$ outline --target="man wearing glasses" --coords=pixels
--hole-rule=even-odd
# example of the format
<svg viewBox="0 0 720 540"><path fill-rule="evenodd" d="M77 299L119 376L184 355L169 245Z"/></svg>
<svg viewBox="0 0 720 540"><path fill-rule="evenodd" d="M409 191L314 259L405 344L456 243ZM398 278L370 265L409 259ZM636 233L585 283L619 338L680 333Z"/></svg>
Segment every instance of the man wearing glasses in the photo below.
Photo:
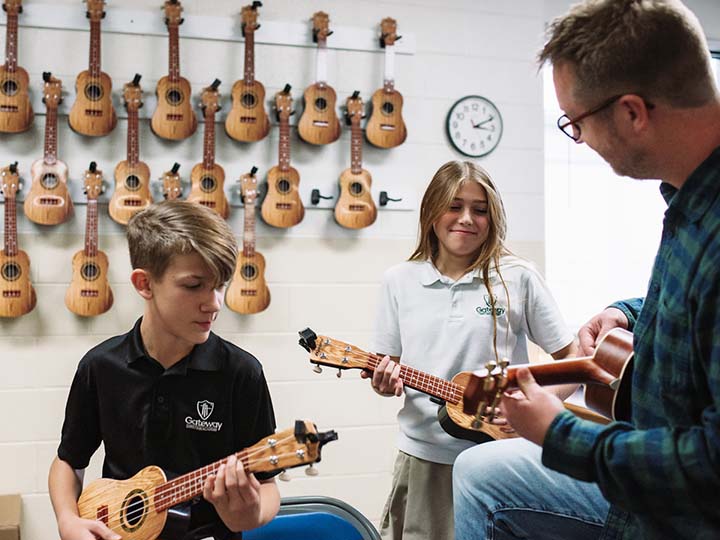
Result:
<svg viewBox="0 0 720 540"><path fill-rule="evenodd" d="M555 89L563 114L557 126L576 143L585 143L603 157L618 174L637 179L661 179L660 190L667 203L661 241L646 297L615 302L578 331L583 353L591 356L603 335L617 326L634 332L630 421L601 425L582 420L564 410L561 402L536 383L526 368L518 373L520 390L503 396L500 409L523 439L482 444L459 455L454 467L456 540L483 539L682 539L705 540L720 538L720 289L720 100L710 65L709 51L697 18L679 0L587 0L553 23L538 61L552 63Z"/></svg>

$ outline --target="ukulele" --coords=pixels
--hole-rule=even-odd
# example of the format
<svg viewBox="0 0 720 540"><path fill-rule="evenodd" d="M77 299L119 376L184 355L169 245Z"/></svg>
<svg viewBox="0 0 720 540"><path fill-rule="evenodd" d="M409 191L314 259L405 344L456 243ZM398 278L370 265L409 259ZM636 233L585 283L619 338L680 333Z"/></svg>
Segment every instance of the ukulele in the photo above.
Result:
<svg viewBox="0 0 720 540"><path fill-rule="evenodd" d="M181 17L182 7L179 0L166 0L164 4L165 20L169 35L169 73L158 81L156 92L158 103L151 120L151 130L159 137L172 140L182 140L193 134L197 127L197 119L193 110L191 98L191 86L187 79L180 76L179 42L179 26L184 21Z"/></svg>
<svg viewBox="0 0 720 540"><path fill-rule="evenodd" d="M355 91L352 96L347 99L347 119L351 126L351 167L342 172L340 178L340 194L335 207L335 218L338 224L348 228L357 229L366 227L374 223L377 215L377 210L372 198L370 190L372 180L370 173L362 168L362 132L360 126L360 122L364 115L364 107L358 91Z"/></svg>
<svg viewBox="0 0 720 540"><path fill-rule="evenodd" d="M208 477L216 474L220 466L227 463L228 458L225 458L168 481L165 472L157 466L145 467L128 480L99 479L91 483L82 491L78 503L79 517L100 521L124 540L155 540L169 523L168 514L172 507L202 495L203 487ZM310 465L321 460L321 447L337 438L336 431L318 432L313 422L297 420L294 427L264 438L254 445L234 454L247 473L270 472L305 465Z"/></svg>
<svg viewBox="0 0 720 540"><path fill-rule="evenodd" d="M44 81L43 100L47 110L46 117L44 145L44 157L35 161L31 167L32 184L24 203L24 211L27 217L33 222L45 225L54 225L64 222L73 211L73 205L67 185L68 177L68 166L57 158L57 112L58 106L62 101L62 82L47 72L43 72Z"/></svg>
<svg viewBox="0 0 720 540"><path fill-rule="evenodd" d="M385 51L385 71L383 88L375 91L372 97L372 113L366 127L366 135L369 142L374 145L383 148L390 148L400 145L405 141L407 134L406 127L402 117L403 98L401 94L394 89L394 43L402 37L396 34L396 21L389 17L382 20L380 42Z"/></svg>
<svg viewBox="0 0 720 540"><path fill-rule="evenodd" d="M497 365L492 363L483 370L473 372L468 380L464 393L463 411L483 420L490 417L505 390L517 387L517 370L522 367L527 367L539 385L549 385L575 383L585 383L585 402L589 408L608 418L630 422L631 404L631 383L633 351L633 333L621 328L615 328L605 335L597 347L593 356L562 360L550 363L508 367L506 360Z"/></svg>
<svg viewBox="0 0 720 540"><path fill-rule="evenodd" d="M298 171L290 165L290 135L289 118L292 113L292 98L290 92L290 85L286 84L285 89L275 94L275 106L277 113L279 125L279 158L278 165L272 167L268 173L268 190L261 208L261 213L265 222L275 227L291 227L302 221L305 211L299 193L299 183L300 179Z"/></svg>
<svg viewBox="0 0 720 540"><path fill-rule="evenodd" d="M69 115L69 126L78 133L89 136L105 136L113 130L117 122L116 114L112 102L112 82L109 76L101 70L101 21L105 15L104 8L105 0L85 0L87 4L87 16L90 20L90 36L89 69L80 73L76 80L76 98Z"/></svg>
<svg viewBox="0 0 720 540"><path fill-rule="evenodd" d="M203 162L196 164L191 171L191 191L186 200L196 202L212 209L225 219L228 215L229 209L228 201L224 192L224 186L225 174L223 168L215 162L215 114L220 108L218 87L222 81L215 79L211 86L204 88L201 99L201 108L203 112L205 123L203 150Z"/></svg>
<svg viewBox="0 0 720 540"><path fill-rule="evenodd" d="M319 10L313 16L313 40L318 44L316 63L316 82L310 85L304 92L304 101L305 107L298 126L299 136L308 143L319 145L332 143L340 137L340 124L335 111L337 97L334 89L327 84L327 37L333 33L329 29L329 15Z"/></svg>
<svg viewBox="0 0 720 540"><path fill-rule="evenodd" d="M107 255L98 249L98 197L104 191L102 171L97 170L94 160L85 173L84 192L87 198L87 209L85 243L84 249L75 253L72 260L72 280L66 292L65 303L70 311L80 316L87 317L99 315L109 310L113 303L113 294L108 279L108 269L109 265Z"/></svg>
<svg viewBox="0 0 720 540"><path fill-rule="evenodd" d="M2 293L0 300L0 317L17 317L29 313L36 306L36 295L30 280L30 261L28 255L23 251L18 249L17 231L16 194L21 188L17 167L17 161L9 166L0 170L0 190L4 196L4 217L5 225L4 248L0 253L0 289Z"/></svg>
<svg viewBox="0 0 720 540"><path fill-rule="evenodd" d="M23 132L31 126L34 116L28 92L29 84L29 77L25 70L17 65L18 54L18 16L23 10L20 0L4 0L3 9L7 14L6 31L6 49L5 64L0 67L0 132L11 133Z"/></svg>
<svg viewBox="0 0 720 540"><path fill-rule="evenodd" d="M254 33L260 26L257 22L257 8L262 6L262 2L256 0L250 5L244 6L241 11L242 29L245 41L245 51L244 78L235 82L232 88L232 106L225 123L225 130L230 137L236 140L244 142L251 142L261 140L268 134L270 127L269 120L264 108L265 91L264 86L254 79Z"/></svg>
<svg viewBox="0 0 720 540"><path fill-rule="evenodd" d="M255 175L257 168L253 167L250 173L242 176L240 180L242 197L244 202L244 216L243 249L238 258L233 278L227 290L226 297L226 303L231 310L243 314L252 314L260 312L266 309L270 302L270 293L264 277L266 263L263 255L255 250L255 207L257 195L257 181Z"/></svg>
<svg viewBox="0 0 720 540"><path fill-rule="evenodd" d="M150 171L147 165L139 159L139 134L138 111L142 104L142 90L139 84L141 76L137 73L132 81L124 85L123 95L128 116L127 147L127 159L118 163L114 171L115 181L115 189L109 204L109 213L112 219L121 224L126 225L132 216L152 203L152 197L149 190Z"/></svg>
<svg viewBox="0 0 720 540"><path fill-rule="evenodd" d="M180 198L182 194L182 187L180 178L178 171L180 167L179 163L175 162L171 170L165 172L162 177L163 189L163 195L166 200L176 200Z"/></svg>

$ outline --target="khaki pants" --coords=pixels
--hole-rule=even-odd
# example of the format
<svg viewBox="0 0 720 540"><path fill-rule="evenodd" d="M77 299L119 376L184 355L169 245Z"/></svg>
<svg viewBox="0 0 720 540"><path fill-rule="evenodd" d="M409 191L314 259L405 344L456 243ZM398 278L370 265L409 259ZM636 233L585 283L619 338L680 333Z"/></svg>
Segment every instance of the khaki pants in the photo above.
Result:
<svg viewBox="0 0 720 540"><path fill-rule="evenodd" d="M392 488L381 518L381 536L383 540L454 540L454 526L452 496L452 465L437 464L399 452L394 467Z"/></svg>

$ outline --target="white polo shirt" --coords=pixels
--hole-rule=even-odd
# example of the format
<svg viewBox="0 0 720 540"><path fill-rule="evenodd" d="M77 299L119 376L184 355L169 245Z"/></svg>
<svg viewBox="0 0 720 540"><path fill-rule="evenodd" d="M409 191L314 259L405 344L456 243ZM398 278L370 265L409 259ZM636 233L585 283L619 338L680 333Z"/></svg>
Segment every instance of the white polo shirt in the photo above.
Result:
<svg viewBox="0 0 720 540"><path fill-rule="evenodd" d="M492 340L493 326L489 295L478 270L471 271L456 281L441 274L430 261L424 262L404 262L385 271L375 331L374 351L400 357L402 363L445 379L450 379L459 372L478 369L495 357ZM500 358L507 357L514 364L528 363L527 337L548 353L556 352L569 344L573 337L543 279L528 261L512 256L506 256L501 261L500 269L509 293L509 302L499 277L494 271L490 270L490 283L496 299L498 353ZM452 464L459 453L475 443L452 437L444 432L437 419L438 405L430 401L428 395L406 387L405 403L398 415L400 429L398 448L404 452L419 458L437 463Z"/></svg>

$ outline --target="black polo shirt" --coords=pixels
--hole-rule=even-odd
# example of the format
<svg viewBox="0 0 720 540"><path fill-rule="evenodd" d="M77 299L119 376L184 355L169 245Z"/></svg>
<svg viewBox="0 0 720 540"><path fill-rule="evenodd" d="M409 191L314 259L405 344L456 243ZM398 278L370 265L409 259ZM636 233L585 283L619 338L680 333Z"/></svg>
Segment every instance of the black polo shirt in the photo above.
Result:
<svg viewBox="0 0 720 540"><path fill-rule="evenodd" d="M260 362L250 354L212 333L206 342L193 348L190 354L166 370L160 363L148 356L142 342L139 318L131 332L107 340L89 351L80 362L69 393L58 456L76 469L84 469L102 442L105 450L103 477L125 480L147 466L156 464L172 476L186 473L218 460L249 446L274 432L276 427L272 403ZM193 527L217 518L212 505L203 501L193 508ZM274 476L258 474L259 479Z"/></svg>

